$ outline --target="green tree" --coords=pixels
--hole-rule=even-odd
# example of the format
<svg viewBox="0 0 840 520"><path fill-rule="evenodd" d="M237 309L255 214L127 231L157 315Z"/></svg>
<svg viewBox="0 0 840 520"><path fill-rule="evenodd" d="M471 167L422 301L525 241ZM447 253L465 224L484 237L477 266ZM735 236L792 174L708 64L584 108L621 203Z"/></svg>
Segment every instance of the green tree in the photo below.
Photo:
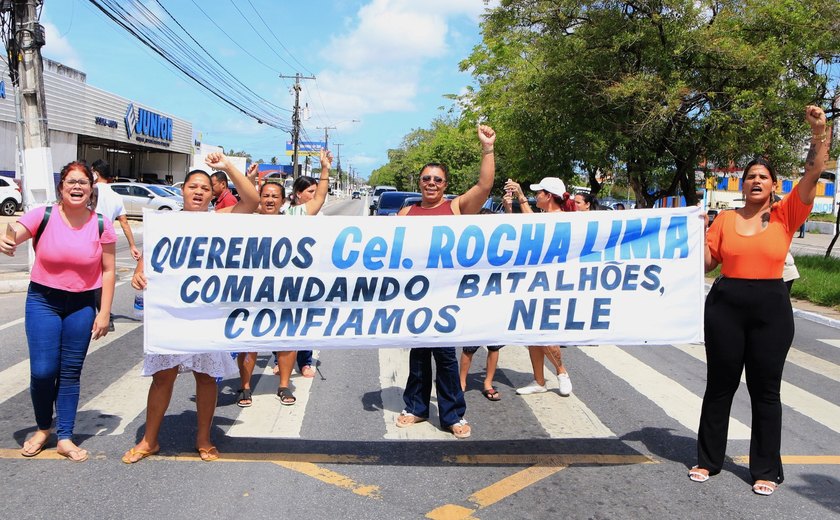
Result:
<svg viewBox="0 0 840 520"><path fill-rule="evenodd" d="M369 181L371 185L390 184L402 190L412 191L418 188L418 175L422 166L431 162L445 163L449 170L448 192L455 194L463 193L477 182L481 155L475 127L463 119L441 117L433 120L430 129L416 129L405 136L399 148L388 150L388 163L372 172Z"/></svg>
<svg viewBox="0 0 840 520"><path fill-rule="evenodd" d="M840 3L811 0L639 0L504 0L483 21L483 41L461 65L474 73L479 87L462 98L465 120L487 115L504 144L503 161L522 181L553 175L569 180L579 174L587 176L596 194L604 177L625 178L636 194L638 207L649 207L659 198L681 192L690 204L696 202L696 172L699 163L728 164L758 153L767 156L786 172L798 162L800 145L807 133L802 117L804 105L814 102L828 108L833 96L829 65L840 56L838 33Z"/></svg>

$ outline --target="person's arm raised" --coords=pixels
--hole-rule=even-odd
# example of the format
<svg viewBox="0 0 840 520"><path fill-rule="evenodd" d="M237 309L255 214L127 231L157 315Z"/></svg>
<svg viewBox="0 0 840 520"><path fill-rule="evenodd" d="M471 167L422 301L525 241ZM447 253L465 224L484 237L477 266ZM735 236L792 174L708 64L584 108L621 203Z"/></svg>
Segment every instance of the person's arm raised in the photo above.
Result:
<svg viewBox="0 0 840 520"><path fill-rule="evenodd" d="M826 124L825 112L817 106L807 106L805 118L811 129L811 141L805 164L804 173L799 183L798 189L800 200L807 205L813 204L816 194L816 185L825 166L827 156L830 145L830 136Z"/></svg>
<svg viewBox="0 0 840 520"><path fill-rule="evenodd" d="M231 209L231 213L253 213L259 205L259 195L253 183L223 154L219 152L215 152L208 155L205 161L208 166L216 170L224 171L234 185L239 195L240 199L236 205Z"/></svg>
<svg viewBox="0 0 840 520"><path fill-rule="evenodd" d="M329 191L329 175L333 156L327 149L321 149L320 154L320 162L321 168L319 180L315 193L312 199L306 203L307 215L317 215L326 201L326 198Z"/></svg>
<svg viewBox="0 0 840 520"><path fill-rule="evenodd" d="M456 198L459 209L461 214L478 214L488 197L493 186L495 174L495 165L494 146L496 138L496 133L491 127L481 124L478 128L478 136L481 143L482 151L482 156L479 179L477 183L464 194Z"/></svg>

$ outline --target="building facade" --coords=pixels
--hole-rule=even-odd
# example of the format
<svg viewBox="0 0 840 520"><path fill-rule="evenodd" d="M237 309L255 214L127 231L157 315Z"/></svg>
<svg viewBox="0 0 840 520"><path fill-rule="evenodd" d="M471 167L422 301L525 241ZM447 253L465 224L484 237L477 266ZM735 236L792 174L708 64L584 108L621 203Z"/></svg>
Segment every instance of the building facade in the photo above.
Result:
<svg viewBox="0 0 840 520"><path fill-rule="evenodd" d="M110 162L114 176L149 182L173 182L184 179L192 158L193 129L191 123L142 104L88 85L84 73L44 58L44 87L52 158L56 176L64 164L80 159L91 163L99 158ZM6 65L0 63L0 171L0 175L14 178L17 166L16 117L14 93Z"/></svg>

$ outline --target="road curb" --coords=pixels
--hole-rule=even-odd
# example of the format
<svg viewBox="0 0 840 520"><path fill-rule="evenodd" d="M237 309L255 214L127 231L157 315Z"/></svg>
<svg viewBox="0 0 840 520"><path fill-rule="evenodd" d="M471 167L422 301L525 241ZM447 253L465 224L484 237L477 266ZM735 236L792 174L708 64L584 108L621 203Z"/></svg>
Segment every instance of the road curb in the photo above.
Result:
<svg viewBox="0 0 840 520"><path fill-rule="evenodd" d="M838 320L812 312L794 308L793 311L794 316L837 329L840 329L840 320Z"/></svg>

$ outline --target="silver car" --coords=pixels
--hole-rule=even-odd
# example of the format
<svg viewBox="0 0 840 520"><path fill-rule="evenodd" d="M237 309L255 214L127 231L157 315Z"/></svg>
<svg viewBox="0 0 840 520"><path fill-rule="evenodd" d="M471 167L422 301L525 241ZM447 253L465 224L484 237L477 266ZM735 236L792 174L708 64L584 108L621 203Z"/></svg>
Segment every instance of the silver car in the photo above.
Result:
<svg viewBox="0 0 840 520"><path fill-rule="evenodd" d="M143 209L145 208L157 210L179 210L183 208L183 198L179 195L174 195L169 191L160 186L140 183L113 183L108 185L113 191L121 196L128 216L137 216L142 217Z"/></svg>

